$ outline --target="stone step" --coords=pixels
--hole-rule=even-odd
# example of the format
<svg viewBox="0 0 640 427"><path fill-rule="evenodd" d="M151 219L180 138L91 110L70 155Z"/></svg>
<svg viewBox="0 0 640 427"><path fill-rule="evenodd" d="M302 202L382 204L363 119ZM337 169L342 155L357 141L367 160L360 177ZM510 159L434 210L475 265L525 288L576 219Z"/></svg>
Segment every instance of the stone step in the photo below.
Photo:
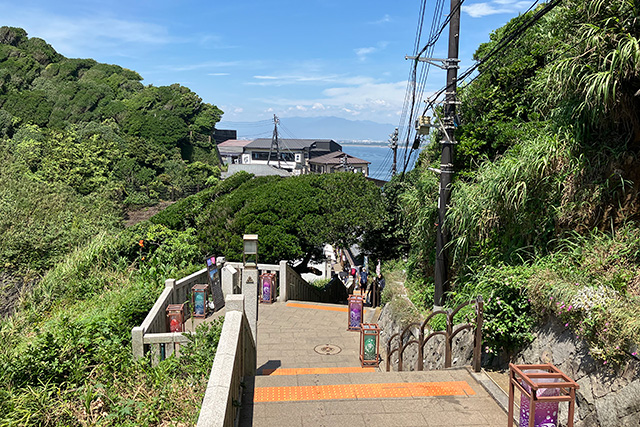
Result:
<svg viewBox="0 0 640 427"><path fill-rule="evenodd" d="M310 386L318 386L348 384L386 384L408 383L449 382L468 381L472 378L467 369L461 368L433 371L382 372L372 368L357 367L335 368L303 369L284 369L279 373L277 368L274 372L265 371L269 375L257 375L253 381L254 387Z"/></svg>
<svg viewBox="0 0 640 427"><path fill-rule="evenodd" d="M244 409L240 425L266 426L271 425L343 425L353 427L361 425L465 425L506 426L506 414L495 403L493 399L467 369L453 369L451 370L415 372L367 372L360 371L332 373L310 373L294 375L260 375L249 380L246 385L242 403Z"/></svg>

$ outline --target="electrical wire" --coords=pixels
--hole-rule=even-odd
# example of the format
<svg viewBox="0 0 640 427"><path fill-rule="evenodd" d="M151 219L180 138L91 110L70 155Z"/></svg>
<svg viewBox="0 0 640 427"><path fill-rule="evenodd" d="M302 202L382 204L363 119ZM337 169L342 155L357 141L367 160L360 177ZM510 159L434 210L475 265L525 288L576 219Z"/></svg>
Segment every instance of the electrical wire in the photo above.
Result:
<svg viewBox="0 0 640 427"><path fill-rule="evenodd" d="M405 140L405 147L403 151L403 175L414 151L413 146L409 150L409 144L413 135L413 129L412 125L415 119L414 113L416 113L416 99L422 99L431 64L427 63L423 68L419 79L417 76L417 69L420 57L426 53L427 58L432 56L436 43L454 15L462 6L465 0L461 0L450 13L442 24L438 18L444 7L444 1L438 0L435 5L431 31L428 41L425 45L415 57L412 65L410 77L407 86L407 91L411 90L410 103L410 107L405 104L401 118L401 123L399 127L402 131L400 140ZM405 109L409 111L408 125L405 131L404 125L407 121Z"/></svg>
<svg viewBox="0 0 640 427"><path fill-rule="evenodd" d="M528 29L563 0L553 0L548 3L532 16L529 20L524 22L500 40L496 46L485 56L458 76L458 81L462 81L470 75L481 66L494 56L504 50L511 43L519 37ZM426 111L435 104L437 100L446 90L446 85L433 95L424 111ZM490 65L495 65L499 59L495 59L484 68L487 70L491 69ZM536 0L532 6L528 9L528 13L540 0ZM467 83L468 84L475 80L480 74L480 73Z"/></svg>

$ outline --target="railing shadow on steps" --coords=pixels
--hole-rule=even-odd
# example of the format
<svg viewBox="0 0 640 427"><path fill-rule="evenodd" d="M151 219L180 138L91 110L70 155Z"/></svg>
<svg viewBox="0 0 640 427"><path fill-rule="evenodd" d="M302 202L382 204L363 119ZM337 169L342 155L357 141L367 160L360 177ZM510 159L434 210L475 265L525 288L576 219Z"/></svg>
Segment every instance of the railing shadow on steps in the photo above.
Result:
<svg viewBox="0 0 640 427"><path fill-rule="evenodd" d="M406 326L402 332L392 335L387 342L386 361L386 370L390 372L392 355L397 352L398 354L398 371L403 371L403 358L404 352L411 344L417 344L418 348L417 363L417 370L420 371L424 370L424 350L425 346L430 339L439 335L444 337L445 343L445 354L444 367L449 369L452 365L452 345L453 339L456 335L465 330L474 330L474 337L473 358L472 367L475 372L480 372L481 366L481 358L483 311L483 301L480 295L476 299L459 305L454 310L437 310L432 312L422 323L414 322ZM476 318L475 323L467 323L460 325L453 331L454 316L463 308L471 304L475 304ZM443 331L432 331L425 338L425 330L430 320L439 315L446 315L446 329ZM417 339L407 339L414 328L418 328L418 335ZM400 341L397 346L392 349L393 343L396 338Z"/></svg>

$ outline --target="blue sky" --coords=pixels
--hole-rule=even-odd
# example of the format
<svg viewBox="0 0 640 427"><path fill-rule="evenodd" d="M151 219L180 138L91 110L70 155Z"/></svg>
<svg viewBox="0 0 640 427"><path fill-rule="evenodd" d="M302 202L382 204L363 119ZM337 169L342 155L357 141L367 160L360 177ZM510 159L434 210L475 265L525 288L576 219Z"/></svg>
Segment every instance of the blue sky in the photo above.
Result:
<svg viewBox="0 0 640 427"><path fill-rule="evenodd" d="M7 2L0 0L0 25L22 27L33 37L41 37L66 57L93 58L99 62L112 63L137 71L143 76L145 84L162 85L178 83L189 87L207 102L217 105L225 112L223 121L248 122L268 119L275 113L282 117L336 116L353 120L369 120L397 125L404 100L410 65L403 57L413 51L420 5L419 0L346 0L200 1L182 0L76 1L28 0ZM481 42L488 41L489 33L529 7L534 1L496 0L484 1L466 0L463 7L460 51L462 71L472 64L471 56ZM432 71L425 92L439 90L444 84L444 73ZM422 40L428 37L435 1L428 0ZM446 57L446 31L434 52L434 57ZM445 14L450 9L446 1Z"/></svg>

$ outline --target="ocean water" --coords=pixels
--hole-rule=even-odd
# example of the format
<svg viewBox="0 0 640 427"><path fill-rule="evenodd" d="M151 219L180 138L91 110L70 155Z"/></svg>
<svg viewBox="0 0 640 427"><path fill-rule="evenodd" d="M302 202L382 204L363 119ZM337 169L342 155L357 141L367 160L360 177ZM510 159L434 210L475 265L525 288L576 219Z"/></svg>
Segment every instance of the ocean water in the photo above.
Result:
<svg viewBox="0 0 640 427"><path fill-rule="evenodd" d="M369 177L388 181L391 177L391 171L393 159L393 155L392 151L387 145L355 144L342 143L342 151L357 158L371 162L369 166ZM407 163L407 171L411 170L414 166L420 150L413 152L410 159L406 162L404 149L398 147L397 158L397 168L398 172L402 172L405 162Z"/></svg>

